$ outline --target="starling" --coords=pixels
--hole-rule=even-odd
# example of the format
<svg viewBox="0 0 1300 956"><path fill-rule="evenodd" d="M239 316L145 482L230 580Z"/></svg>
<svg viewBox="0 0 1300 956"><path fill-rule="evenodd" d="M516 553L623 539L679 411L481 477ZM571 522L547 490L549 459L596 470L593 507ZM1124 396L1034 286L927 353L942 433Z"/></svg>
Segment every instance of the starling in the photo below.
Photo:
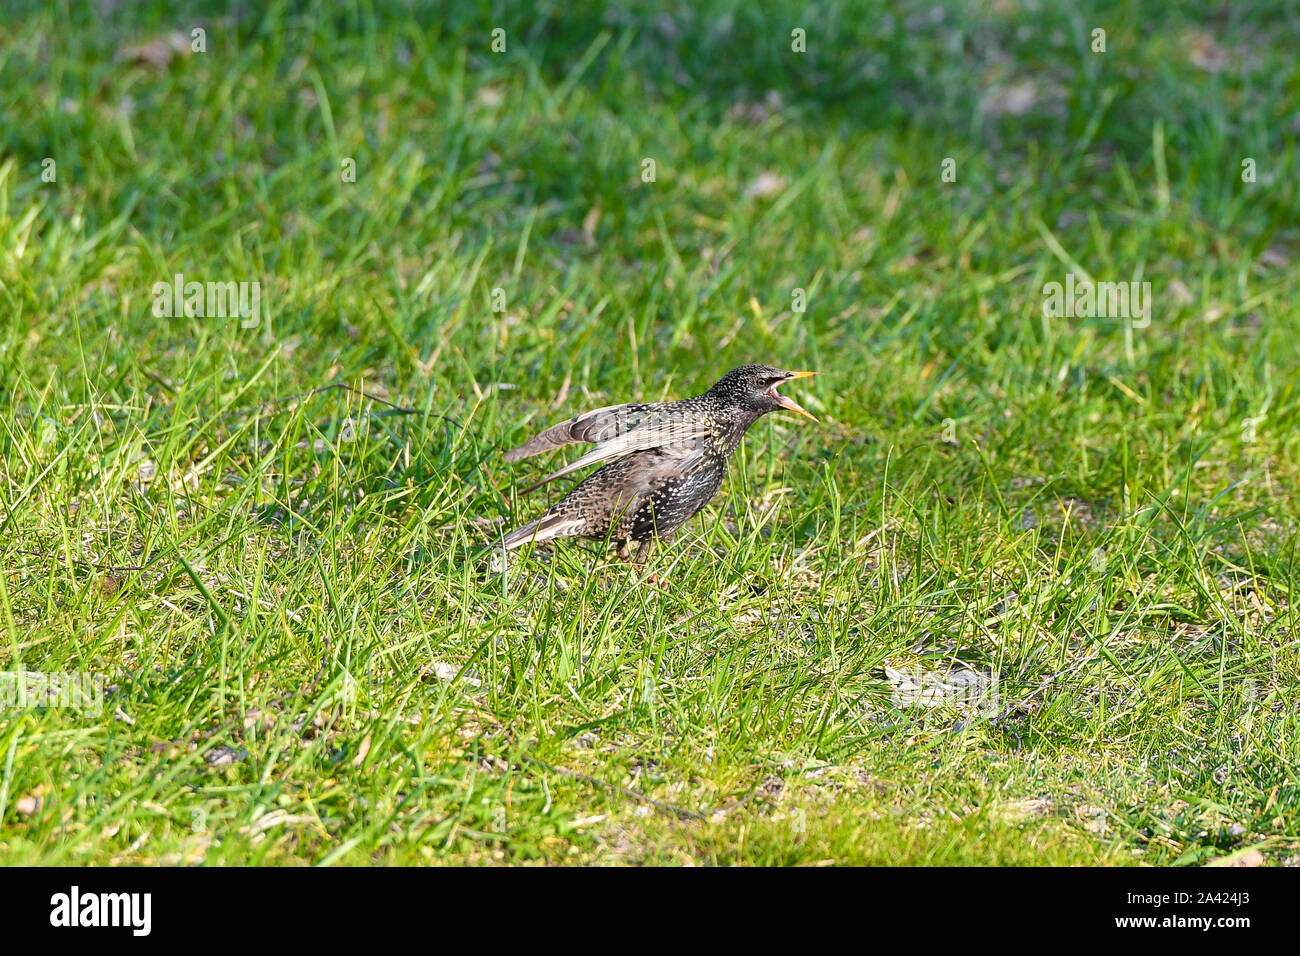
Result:
<svg viewBox="0 0 1300 956"><path fill-rule="evenodd" d="M788 371L762 365L747 365L731 371L700 396L676 402L634 403L601 407L549 428L528 442L505 453L505 460L511 462L576 443L597 443L589 452L530 487L527 491L592 464L607 462L539 518L507 534L502 542L506 551L532 541L538 543L561 537L609 538L619 542L619 556L628 559L630 542L638 542L635 563L643 563L653 538L665 543L716 495L724 479L727 463L749 427L766 413L784 408L816 421L805 409L776 390L784 382L817 374L809 371Z"/></svg>

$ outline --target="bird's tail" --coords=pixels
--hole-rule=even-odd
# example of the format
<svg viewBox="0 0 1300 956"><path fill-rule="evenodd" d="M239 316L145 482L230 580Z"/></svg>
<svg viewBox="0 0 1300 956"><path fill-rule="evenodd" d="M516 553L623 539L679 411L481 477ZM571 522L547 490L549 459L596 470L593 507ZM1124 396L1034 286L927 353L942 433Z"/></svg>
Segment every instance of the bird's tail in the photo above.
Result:
<svg viewBox="0 0 1300 956"><path fill-rule="evenodd" d="M541 543L560 537L572 536L580 533L581 519L570 515L548 513L516 529L505 536L501 543L505 550L510 550L530 542Z"/></svg>

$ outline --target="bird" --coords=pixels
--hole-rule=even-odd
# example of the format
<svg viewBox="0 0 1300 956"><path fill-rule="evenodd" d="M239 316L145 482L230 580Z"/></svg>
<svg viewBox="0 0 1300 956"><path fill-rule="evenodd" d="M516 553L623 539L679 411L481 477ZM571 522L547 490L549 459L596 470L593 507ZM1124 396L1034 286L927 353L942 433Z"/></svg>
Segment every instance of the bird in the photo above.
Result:
<svg viewBox="0 0 1300 956"><path fill-rule="evenodd" d="M525 493L558 478L597 463L606 463L540 516L503 536L500 543L504 551L570 536L618 541L618 557L628 562L632 542L638 546L633 564L643 565L654 540L667 545L678 530L709 503L721 487L729 460L750 426L770 411L787 410L817 422L816 418L792 399L777 392L780 385L817 374L811 371L793 371L752 363L730 371L703 394L680 401L619 404L600 407L548 428L527 442L504 453L506 462L515 462L571 444L594 443L595 448L526 489Z"/></svg>

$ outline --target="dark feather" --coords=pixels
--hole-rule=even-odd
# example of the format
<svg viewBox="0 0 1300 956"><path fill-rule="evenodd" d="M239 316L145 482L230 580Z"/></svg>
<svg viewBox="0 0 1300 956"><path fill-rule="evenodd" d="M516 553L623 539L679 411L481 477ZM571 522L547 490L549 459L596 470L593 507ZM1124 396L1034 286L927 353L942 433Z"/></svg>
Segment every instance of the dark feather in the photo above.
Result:
<svg viewBox="0 0 1300 956"><path fill-rule="evenodd" d="M525 444L506 453L506 459L512 461L538 454L569 444L584 442L600 442L597 446L574 461L525 489L527 493L555 479L592 465L619 459L627 455L675 445L696 443L712 434L715 425L706 415L686 413L678 402L611 406L598 409L550 428Z"/></svg>
<svg viewBox="0 0 1300 956"><path fill-rule="evenodd" d="M640 423L656 405L637 403L628 403L601 407L587 412L545 430L527 442L504 453L505 461L512 462L554 450L568 444L605 441Z"/></svg>

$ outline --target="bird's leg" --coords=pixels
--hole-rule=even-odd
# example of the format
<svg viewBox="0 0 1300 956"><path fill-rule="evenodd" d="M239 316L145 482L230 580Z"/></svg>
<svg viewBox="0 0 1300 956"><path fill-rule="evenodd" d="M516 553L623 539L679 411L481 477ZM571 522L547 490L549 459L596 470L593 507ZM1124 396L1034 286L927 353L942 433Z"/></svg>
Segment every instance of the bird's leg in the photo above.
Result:
<svg viewBox="0 0 1300 956"><path fill-rule="evenodd" d="M638 569L642 569L652 547L653 538L646 538L640 542L633 562ZM648 573L645 577L647 582L657 587L666 588L666 584L653 573ZM670 533L659 537L658 541L661 545L665 545L671 541L673 535Z"/></svg>
<svg viewBox="0 0 1300 956"><path fill-rule="evenodd" d="M631 565L640 572L650 549L651 539L646 539L639 542L635 557L631 554L630 549L631 539L621 540L616 553L620 560ZM654 573L646 576L647 582L657 586L663 586Z"/></svg>

